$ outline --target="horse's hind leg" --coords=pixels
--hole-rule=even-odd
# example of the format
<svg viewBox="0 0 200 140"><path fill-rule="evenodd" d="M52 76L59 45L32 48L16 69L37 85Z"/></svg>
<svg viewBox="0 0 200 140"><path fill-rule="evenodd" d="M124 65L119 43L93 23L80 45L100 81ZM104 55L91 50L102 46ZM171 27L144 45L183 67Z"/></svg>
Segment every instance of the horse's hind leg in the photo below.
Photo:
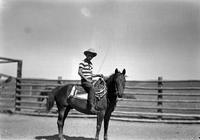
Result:
<svg viewBox="0 0 200 140"><path fill-rule="evenodd" d="M58 118L57 122L59 135L59 139L61 140L65 139L63 137L63 132L64 122L71 108L70 106L66 106L68 107L64 107L60 109L59 110Z"/></svg>
<svg viewBox="0 0 200 140"><path fill-rule="evenodd" d="M97 121L96 132L95 140L99 140L99 134L101 129L103 118L104 120L105 111L100 111L102 112L98 113L97 117Z"/></svg>
<svg viewBox="0 0 200 140"><path fill-rule="evenodd" d="M62 121L65 121L66 117L67 117L70 110L71 109L73 108L71 106L67 106L64 114L64 120Z"/></svg>
<svg viewBox="0 0 200 140"><path fill-rule="evenodd" d="M57 123L59 135L59 139L62 140L63 140L63 133L64 119L65 109L67 108L64 107L59 109L58 110L58 118Z"/></svg>

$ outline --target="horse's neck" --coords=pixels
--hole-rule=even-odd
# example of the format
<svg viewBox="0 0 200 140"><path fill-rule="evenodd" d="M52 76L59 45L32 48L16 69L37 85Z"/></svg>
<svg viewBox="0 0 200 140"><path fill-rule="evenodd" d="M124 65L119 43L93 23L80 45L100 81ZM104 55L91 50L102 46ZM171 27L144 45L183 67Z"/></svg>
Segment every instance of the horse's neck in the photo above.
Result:
<svg viewBox="0 0 200 140"><path fill-rule="evenodd" d="M115 105L117 100L117 96L114 94L115 90L114 84L113 81L114 83L113 79L108 79L106 82L107 86L107 90L108 94L107 92L107 97L109 101L109 104L114 104Z"/></svg>
<svg viewBox="0 0 200 140"><path fill-rule="evenodd" d="M108 105L111 106L115 106L117 102L117 97L115 96L109 96L109 92L107 96L108 101Z"/></svg>

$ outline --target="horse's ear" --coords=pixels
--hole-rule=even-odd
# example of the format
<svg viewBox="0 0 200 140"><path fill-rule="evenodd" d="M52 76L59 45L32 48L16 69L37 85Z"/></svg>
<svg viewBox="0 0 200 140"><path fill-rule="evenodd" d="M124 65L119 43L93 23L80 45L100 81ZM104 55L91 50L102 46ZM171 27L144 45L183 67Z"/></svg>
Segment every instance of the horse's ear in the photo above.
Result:
<svg viewBox="0 0 200 140"><path fill-rule="evenodd" d="M126 74L126 70L124 69L122 73L124 76Z"/></svg>
<svg viewBox="0 0 200 140"><path fill-rule="evenodd" d="M115 70L115 74L119 72L117 68Z"/></svg>

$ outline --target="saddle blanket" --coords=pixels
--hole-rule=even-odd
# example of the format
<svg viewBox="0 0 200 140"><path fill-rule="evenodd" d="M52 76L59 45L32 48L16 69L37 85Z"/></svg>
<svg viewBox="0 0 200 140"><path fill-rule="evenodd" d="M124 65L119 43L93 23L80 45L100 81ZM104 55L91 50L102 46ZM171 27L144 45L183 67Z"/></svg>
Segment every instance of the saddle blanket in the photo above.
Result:
<svg viewBox="0 0 200 140"><path fill-rule="evenodd" d="M106 95L107 92L106 85L105 81L101 78L98 79L100 80L95 81L93 85L94 85L95 93L95 97L99 100ZM81 85L74 85L72 88L72 89L69 96L72 97L80 98L82 99L86 99L87 101L88 96L88 92L87 94Z"/></svg>
<svg viewBox="0 0 200 140"><path fill-rule="evenodd" d="M77 88L77 87L78 86L74 85L70 93L70 96L77 97L77 98L86 99L87 101L87 98L88 94L86 93L81 92L80 94L80 92ZM78 94L77 95L77 93L78 93ZM81 95L81 93L82 93L82 94Z"/></svg>

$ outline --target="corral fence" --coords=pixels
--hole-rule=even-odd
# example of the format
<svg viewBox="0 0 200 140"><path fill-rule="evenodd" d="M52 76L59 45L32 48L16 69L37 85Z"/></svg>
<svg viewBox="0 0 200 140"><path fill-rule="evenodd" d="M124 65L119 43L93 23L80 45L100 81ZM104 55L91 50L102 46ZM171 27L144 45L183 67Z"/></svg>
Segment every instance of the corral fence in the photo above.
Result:
<svg viewBox="0 0 200 140"><path fill-rule="evenodd" d="M22 60L9 58L4 57L0 57L0 63L1 65L12 64L17 64L16 76L19 78L16 78L12 76L6 74L0 73L0 111L11 110L9 111L14 111L15 106L16 94L17 91L15 90L18 88L16 83L20 83L21 82L17 80L22 77L22 66L23 62ZM7 80L4 79L7 78Z"/></svg>
<svg viewBox="0 0 200 140"><path fill-rule="evenodd" d="M123 98L119 100L116 108L112 115L112 119L131 121L153 122L186 123L200 123L200 81L196 80L174 81L164 80L159 76L157 80L145 81L126 81L126 87L124 93ZM16 88L14 94L10 96L12 100L12 105L16 113L36 115L57 116L57 109L55 105L50 113L46 113L46 103L48 98L47 94L51 92L51 90L57 86L62 86L62 85L71 83L75 84L79 84L79 81L71 80L62 80L62 77L58 80L35 79L21 78L16 79ZM85 115L74 110L70 112L69 116L74 117L96 117L89 115ZM9 95L7 93L1 94L1 97ZM6 90L6 88L3 89Z"/></svg>

